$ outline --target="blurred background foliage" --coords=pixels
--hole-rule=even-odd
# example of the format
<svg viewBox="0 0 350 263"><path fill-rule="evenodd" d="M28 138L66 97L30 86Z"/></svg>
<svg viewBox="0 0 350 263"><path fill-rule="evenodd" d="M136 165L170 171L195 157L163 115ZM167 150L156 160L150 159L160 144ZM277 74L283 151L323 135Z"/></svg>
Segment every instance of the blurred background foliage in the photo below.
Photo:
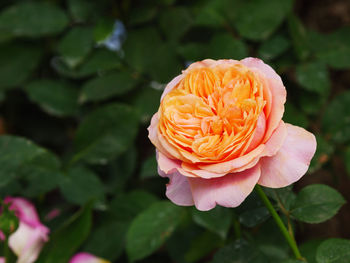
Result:
<svg viewBox="0 0 350 263"><path fill-rule="evenodd" d="M114 262L176 262L181 263L204 262L295 262L281 235L255 194L250 195L240 207L233 209L218 207L209 212L200 212L192 208L177 207L164 199L166 179L158 177L154 150L147 138L147 127L151 117L157 110L161 93L165 85L192 62L208 58L226 58L241 59L248 56L259 57L272 66L282 77L288 92L288 99L284 120L308 129L317 135L318 148L308 174L292 189L268 190L269 195L294 230L302 252L309 262L349 262L350 241L343 239L350 236L350 205L345 205L335 217L330 220L350 196L350 90L350 2L346 0L245 0L152 0L148 1L134 0L111 1L67 0L28 1L24 0L2 0L0 4L0 158L0 197L8 195L25 196L35 202L43 221L52 231L50 242L45 247L38 262L66 262L76 251L87 251ZM60 214L53 219L46 215L54 209Z"/></svg>

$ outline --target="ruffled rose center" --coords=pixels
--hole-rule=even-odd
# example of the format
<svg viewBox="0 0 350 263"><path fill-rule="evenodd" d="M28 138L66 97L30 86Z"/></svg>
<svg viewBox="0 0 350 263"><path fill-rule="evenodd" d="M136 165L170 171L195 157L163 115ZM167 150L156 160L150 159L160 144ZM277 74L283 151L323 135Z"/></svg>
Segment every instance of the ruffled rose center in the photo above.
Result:
<svg viewBox="0 0 350 263"><path fill-rule="evenodd" d="M250 151L252 144L257 144L262 138L265 128L265 122L265 118L263 110L266 103L263 93L263 84L257 74L240 64L235 64L228 67L222 67L218 66L213 68L206 67L193 69L186 72L184 77L175 88L164 97L159 108L159 121L158 130L165 140L177 150L183 161L195 163L208 163L226 161L236 158ZM259 132L255 132L260 123L262 127Z"/></svg>

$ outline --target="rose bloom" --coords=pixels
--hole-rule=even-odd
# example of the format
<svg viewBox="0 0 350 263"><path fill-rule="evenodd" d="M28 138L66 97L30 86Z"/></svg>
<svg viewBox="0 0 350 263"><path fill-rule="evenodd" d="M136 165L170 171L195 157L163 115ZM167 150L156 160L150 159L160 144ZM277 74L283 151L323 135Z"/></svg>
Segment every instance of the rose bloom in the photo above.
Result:
<svg viewBox="0 0 350 263"><path fill-rule="evenodd" d="M167 85L162 95L159 110L152 118L149 128L149 138L156 148L159 175L170 179L166 192L167 197L176 204L187 206L194 205L200 210L209 210L218 205L229 207L237 207L250 194L256 184L273 188L285 187L297 181L307 172L309 164L316 150L316 141L314 135L302 128L283 122L282 118L286 99L286 90L281 79L273 69L258 58L247 58L240 61L232 60L214 60L208 59L192 64Z"/></svg>
<svg viewBox="0 0 350 263"><path fill-rule="evenodd" d="M27 200L23 198L17 197L6 197L3 203L10 204L9 209L14 211L19 220L19 227L14 233L10 235L9 240L9 246L12 250L18 257L17 263L30 263L35 262L45 242L49 241L48 240L49 229L44 225L40 221L39 217L35 208L33 204ZM1 257L0 262L3 260Z"/></svg>
<svg viewBox="0 0 350 263"><path fill-rule="evenodd" d="M68 262L71 263L110 263L110 261L107 261L103 259L97 257L91 254L83 252L81 252L72 257L72 259Z"/></svg>

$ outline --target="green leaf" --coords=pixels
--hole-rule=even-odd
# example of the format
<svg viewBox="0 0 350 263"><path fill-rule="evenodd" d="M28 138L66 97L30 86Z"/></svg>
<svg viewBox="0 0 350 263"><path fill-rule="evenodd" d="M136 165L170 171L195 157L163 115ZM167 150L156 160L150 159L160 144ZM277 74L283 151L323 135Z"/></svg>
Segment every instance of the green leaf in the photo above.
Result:
<svg viewBox="0 0 350 263"><path fill-rule="evenodd" d="M315 62L310 62L312 63L307 63L296 66L296 79L300 86L307 90L321 94L326 95L329 93L330 87L330 79L329 74L327 68L323 63Z"/></svg>
<svg viewBox="0 0 350 263"><path fill-rule="evenodd" d="M314 239L316 240L309 240L299 245L300 252L302 255L307 261L307 263L317 263L316 258L316 253L317 249L322 242L322 240Z"/></svg>
<svg viewBox="0 0 350 263"><path fill-rule="evenodd" d="M117 69L121 67L121 61L119 57L116 52L113 52L103 48L99 48L94 51L91 55L87 57L85 61L80 64L77 68L73 69L69 68L61 58L56 58L52 61L52 65L55 70L60 74L66 77L73 78L84 78L97 73L102 75L106 71L112 70L113 69Z"/></svg>
<svg viewBox="0 0 350 263"><path fill-rule="evenodd" d="M75 27L70 30L61 40L58 44L57 49L58 53L62 56L63 61L70 67L73 68L80 64L84 58L88 55L91 50L93 46L93 42L92 31L90 28L82 27Z"/></svg>
<svg viewBox="0 0 350 263"><path fill-rule="evenodd" d="M252 1L245 1L244 3L237 13L237 16L235 25L239 33L244 37L251 40L262 40L268 38L278 27L282 23L285 18L287 14L292 8L293 0L278 1L280 0L254 0Z"/></svg>
<svg viewBox="0 0 350 263"><path fill-rule="evenodd" d="M66 83L56 81L47 79L43 79L32 82L27 85L25 89L31 101L36 103L46 112L52 115L59 116L68 116L76 114L78 109L78 90Z"/></svg>
<svg viewBox="0 0 350 263"><path fill-rule="evenodd" d="M131 10L129 21L129 24L133 26L143 24L152 20L156 16L157 12L157 8L153 6L148 7L144 7L140 8L138 5L137 7Z"/></svg>
<svg viewBox="0 0 350 263"><path fill-rule="evenodd" d="M232 214L230 210L226 208L217 206L213 209L209 211L200 211L194 208L192 210L192 214L194 222L203 227L217 234L222 238L225 239L228 233L232 220Z"/></svg>
<svg viewBox="0 0 350 263"><path fill-rule="evenodd" d="M37 156L19 170L19 177L23 178L26 183L22 194L26 196L33 197L39 196L48 192L52 190L57 187L59 183L63 178L63 176L60 170L61 166L60 161L55 155L49 152L45 152L47 153Z"/></svg>
<svg viewBox="0 0 350 263"><path fill-rule="evenodd" d="M236 241L224 247L217 252L214 256L212 263L230 263L234 262L255 263L265 263L266 259L260 251L256 247L244 240L236 240Z"/></svg>
<svg viewBox="0 0 350 263"><path fill-rule="evenodd" d="M281 35L277 35L267 40L262 43L258 50L259 57L264 60L271 60L281 55L282 54L289 48L290 44L288 40L288 39Z"/></svg>
<svg viewBox="0 0 350 263"><path fill-rule="evenodd" d="M138 110L140 118L142 123L146 123L148 124L152 116L157 112L160 102L161 95L163 91L159 89L155 89L151 87L145 87L141 89L140 89L138 93L133 97L133 101L132 101L134 108Z"/></svg>
<svg viewBox="0 0 350 263"><path fill-rule="evenodd" d="M75 145L77 150L77 154L73 160L76 161L80 159L88 161L86 162L104 164L117 157L131 146L136 136L138 129L138 116L135 110L124 104L115 103L101 107L89 114L85 118L78 128L75 139Z"/></svg>
<svg viewBox="0 0 350 263"><path fill-rule="evenodd" d="M306 187L301 190L298 194L294 204L292 208L291 213L297 220L308 223L320 223L325 221L333 217L338 211L345 202L345 201L341 194L334 189L328 186L319 184L314 184Z"/></svg>
<svg viewBox="0 0 350 263"><path fill-rule="evenodd" d="M240 1L229 0L213 1L207 0L209 1L202 1L198 2L198 6L195 9L195 21L196 25L200 26L211 27L221 27L225 25L227 18L231 18L232 14L236 15L236 11L239 7Z"/></svg>
<svg viewBox="0 0 350 263"><path fill-rule="evenodd" d="M224 244L224 241L217 235L211 232L206 231L202 234L191 240L192 241L188 250L184 256L186 261L187 262L191 263L193 262L197 262L205 256L210 254L210 253Z"/></svg>
<svg viewBox="0 0 350 263"><path fill-rule="evenodd" d="M304 90L302 96L299 96L300 105L303 111L308 114L311 115L319 115L320 111L325 104L326 104L328 97L323 94L318 94L314 92L309 92L305 90Z"/></svg>
<svg viewBox="0 0 350 263"><path fill-rule="evenodd" d="M202 60L206 58L207 46L201 43L191 42L193 43L189 43L180 45L177 46L177 51L179 54L181 56L187 61L191 62L198 61Z"/></svg>
<svg viewBox="0 0 350 263"><path fill-rule="evenodd" d="M121 95L131 90L137 84L137 80L130 75L129 73L121 71L122 72L113 72L106 75L100 76L102 77L97 77L85 83L82 89L79 100L81 102L94 101L98 101L110 98L114 96Z"/></svg>
<svg viewBox="0 0 350 263"><path fill-rule="evenodd" d="M172 233L175 229L183 216L183 209L167 201L161 201L154 204L135 218L132 222L127 234L126 251L131 262L144 258L158 249Z"/></svg>
<svg viewBox="0 0 350 263"><path fill-rule="evenodd" d="M50 237L50 241L45 245L41 253L39 259L35 262L40 263L64 263L68 262L71 257L77 250L85 240L88 236L91 228L92 222L92 203L88 203L90 204L85 205L82 209L72 216L58 231L53 233Z"/></svg>
<svg viewBox="0 0 350 263"><path fill-rule="evenodd" d="M128 223L126 222L111 221L111 222L104 220L102 225L94 229L87 242L84 248L84 251L97 255L102 258L107 259L111 261L115 261L122 253L124 249L125 243L126 234L128 229Z"/></svg>
<svg viewBox="0 0 350 263"><path fill-rule="evenodd" d="M331 140L338 143L344 143L350 140L350 118L347 116L350 116L350 91L346 91L336 96L331 102L326 109L325 113L323 117L322 124L323 129L326 133L330 135Z"/></svg>
<svg viewBox="0 0 350 263"><path fill-rule="evenodd" d="M0 15L0 30L11 33L13 36L30 37L40 37L55 34L61 32L68 24L68 19L65 13L61 9L54 5L42 2L23 2L12 6L11 6L3 10Z"/></svg>
<svg viewBox="0 0 350 263"><path fill-rule="evenodd" d="M173 49L168 44L164 43L156 30L152 28L146 28L139 30L134 30L130 32L127 39L124 44L125 58L126 62L134 69L140 73L147 74L153 78L156 81L163 83L168 83L173 78L180 73L182 67ZM150 56L145 56L145 54L153 54Z"/></svg>
<svg viewBox="0 0 350 263"><path fill-rule="evenodd" d="M88 169L84 167L74 167L67 172L66 176L60 180L60 190L64 198L69 202L73 204L83 205L84 204L91 200L100 201L104 201L104 192L103 185L99 178L95 173Z"/></svg>
<svg viewBox="0 0 350 263"><path fill-rule="evenodd" d="M326 35L322 35L318 33L314 32L309 33L310 38L310 42L314 52L319 60L323 62L336 69L345 69L350 68L350 27L345 27Z"/></svg>
<svg viewBox="0 0 350 263"><path fill-rule="evenodd" d="M350 241L345 239L341 239L333 238L325 241L318 247L316 257L317 263L346 263L350 261Z"/></svg>
<svg viewBox="0 0 350 263"><path fill-rule="evenodd" d="M182 36L189 30L193 23L193 21L191 13L190 13L188 8L182 7L174 7L176 8L171 8L167 10L162 11L160 16L160 20L159 25L160 23L161 28L168 39L172 41L176 41Z"/></svg>
<svg viewBox="0 0 350 263"><path fill-rule="evenodd" d="M140 177L143 179L146 178L150 178L154 177L158 175L157 170L157 163L155 154L145 160L142 164L140 173Z"/></svg>
<svg viewBox="0 0 350 263"><path fill-rule="evenodd" d="M239 215L239 222L243 225L247 227L254 227L263 222L268 218L269 218L270 215L268 211L265 207L258 207L256 208L250 209L246 211L245 211Z"/></svg>
<svg viewBox="0 0 350 263"><path fill-rule="evenodd" d="M68 0L67 3L70 15L77 22L83 22L87 20L94 14L96 14L96 9L98 9L100 5L96 2L91 1L79 0Z"/></svg>
<svg viewBox="0 0 350 263"><path fill-rule="evenodd" d="M106 17L108 18L102 17L96 24L94 30L94 40L98 43L100 43L106 40L113 32L115 22L113 19Z"/></svg>
<svg viewBox="0 0 350 263"><path fill-rule="evenodd" d="M0 186L6 185L8 183L20 174L20 169L35 159L43 155L48 153L45 149L38 146L32 142L26 139L19 137L4 135L0 136Z"/></svg>
<svg viewBox="0 0 350 263"><path fill-rule="evenodd" d="M307 34L307 32L304 27L302 23L297 16L293 15L290 15L288 19L288 25L289 33L292 39L293 43L294 50L296 55L298 56L299 60L304 60L308 57L310 53L309 40Z"/></svg>
<svg viewBox="0 0 350 263"><path fill-rule="evenodd" d="M39 48L35 46L29 45L10 44L6 45L0 45L0 90L17 86L23 83L30 75L37 66L40 60L41 56L41 52Z"/></svg>
<svg viewBox="0 0 350 263"><path fill-rule="evenodd" d="M153 194L140 190L134 190L134 191L118 196L112 200L109 206L109 211L117 220L122 221L128 222L133 219L141 212L150 206L158 200Z"/></svg>
<svg viewBox="0 0 350 263"><path fill-rule="evenodd" d="M284 121L288 123L306 128L309 124L309 122L306 116L300 111L292 104L288 102L285 105L285 112L283 116Z"/></svg>
<svg viewBox="0 0 350 263"><path fill-rule="evenodd" d="M245 44L241 41L232 37L231 35L227 34L216 34L211 40L208 47L208 56L214 59L226 59L230 58L235 59L241 59L247 56L248 54Z"/></svg>

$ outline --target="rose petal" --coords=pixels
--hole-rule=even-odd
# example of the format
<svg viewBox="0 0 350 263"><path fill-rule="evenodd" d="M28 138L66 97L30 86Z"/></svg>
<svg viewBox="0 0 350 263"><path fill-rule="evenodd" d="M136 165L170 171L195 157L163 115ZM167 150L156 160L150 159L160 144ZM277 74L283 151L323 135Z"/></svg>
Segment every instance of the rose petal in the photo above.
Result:
<svg viewBox="0 0 350 263"><path fill-rule="evenodd" d="M6 204L10 204L9 209L15 211L15 212L20 221L24 222L29 225L34 227L38 226L42 226L38 215L36 209L32 203L27 200L23 198L17 197L7 197L3 200Z"/></svg>
<svg viewBox="0 0 350 263"><path fill-rule="evenodd" d="M163 92L161 96L161 100L178 84L183 78L184 77L181 73L181 75L179 75L172 80L172 81L168 83Z"/></svg>
<svg viewBox="0 0 350 263"><path fill-rule="evenodd" d="M9 245L10 247L18 257L17 263L30 263L35 262L44 244L48 239L47 234L49 230L43 227L38 227L34 228L30 226L23 222L20 222L18 229L9 237Z"/></svg>
<svg viewBox="0 0 350 263"><path fill-rule="evenodd" d="M5 260L5 258L1 257L0 258L0 263L6 263Z"/></svg>
<svg viewBox="0 0 350 263"><path fill-rule="evenodd" d="M251 69L256 69L260 72L264 74L267 79L268 84L271 92L272 101L271 106L271 111L267 119L267 124L266 128L265 141L267 141L270 137L273 132L277 127L279 123L282 118L284 111L284 106L286 99L286 90L280 77L269 65L265 64L262 60L255 58L245 58L240 62Z"/></svg>
<svg viewBox="0 0 350 263"><path fill-rule="evenodd" d="M111 262L97 257L91 254L83 252L82 252L73 256L69 262L70 263L109 263Z"/></svg>
<svg viewBox="0 0 350 263"><path fill-rule="evenodd" d="M282 121L281 120L278 126L273 133L270 138L265 144L266 147L265 148L263 154L262 152L262 156L272 156L276 154L279 151L283 144L287 136L287 128L284 122Z"/></svg>
<svg viewBox="0 0 350 263"><path fill-rule="evenodd" d="M210 179L194 178L187 178L190 184L195 205L198 210L206 211L211 209L218 205L226 207L235 207L239 206L252 191L260 176L260 166L258 165L252 168L239 173L229 174L223 177Z"/></svg>
<svg viewBox="0 0 350 263"><path fill-rule="evenodd" d="M307 171L311 160L316 150L316 140L314 135L302 128L289 124L285 124L287 129L287 136L281 148L277 153L277 154L271 157L265 157L260 160L261 168L261 176L258 183L264 186L274 188L278 188L287 186L299 180Z"/></svg>
<svg viewBox="0 0 350 263"><path fill-rule="evenodd" d="M266 120L264 112L262 112L259 116L259 117L257 121L257 125L253 135L253 138L247 150L247 152L249 152L258 146L258 144L260 144L262 139L264 138L266 127Z"/></svg>

